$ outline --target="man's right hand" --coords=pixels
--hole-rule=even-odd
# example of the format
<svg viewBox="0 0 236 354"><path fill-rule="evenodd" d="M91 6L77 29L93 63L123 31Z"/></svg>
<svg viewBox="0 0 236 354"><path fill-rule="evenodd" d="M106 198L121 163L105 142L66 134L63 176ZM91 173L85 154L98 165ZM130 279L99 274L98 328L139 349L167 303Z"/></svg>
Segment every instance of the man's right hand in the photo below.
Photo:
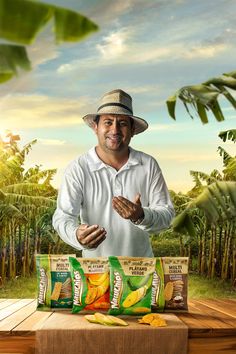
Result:
<svg viewBox="0 0 236 354"><path fill-rule="evenodd" d="M92 225L90 226L86 224L82 224L77 228L76 233L77 239L81 245L88 249L97 248L99 244L101 244L106 238L106 231L104 228L100 228L99 225Z"/></svg>

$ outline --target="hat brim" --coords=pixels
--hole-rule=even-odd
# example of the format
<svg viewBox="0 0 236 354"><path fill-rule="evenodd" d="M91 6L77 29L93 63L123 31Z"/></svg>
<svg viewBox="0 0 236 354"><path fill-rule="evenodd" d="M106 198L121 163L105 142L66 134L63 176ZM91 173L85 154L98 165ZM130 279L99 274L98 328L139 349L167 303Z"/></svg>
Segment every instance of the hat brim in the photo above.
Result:
<svg viewBox="0 0 236 354"><path fill-rule="evenodd" d="M89 114L84 116L83 119L86 124L91 128L95 127L94 126L94 121L96 117L96 116L101 115L111 115L109 114L116 115L124 115L128 116L132 118L134 122L134 135L140 134L148 128L148 123L143 119L139 117L134 116L130 114L122 113L123 114L115 113L98 113L94 114Z"/></svg>

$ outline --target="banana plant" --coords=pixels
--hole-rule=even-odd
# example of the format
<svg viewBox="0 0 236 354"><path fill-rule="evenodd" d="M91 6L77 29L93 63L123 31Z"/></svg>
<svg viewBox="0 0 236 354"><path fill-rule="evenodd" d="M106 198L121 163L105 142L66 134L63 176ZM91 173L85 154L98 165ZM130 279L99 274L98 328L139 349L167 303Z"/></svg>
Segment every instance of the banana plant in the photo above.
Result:
<svg viewBox="0 0 236 354"><path fill-rule="evenodd" d="M236 71L231 71L233 72L225 73L219 77L212 78L202 83L197 85L185 86L180 89L172 96L168 98L166 102L168 111L170 116L176 121L175 111L177 98L179 98L183 103L187 112L191 118L194 118L191 110L191 108L200 119L203 124L208 123L208 111L211 111L217 121L223 121L225 118L221 109L218 99L219 96L222 95L227 99L234 109L236 109L236 101L232 94L231 94L229 90L236 90ZM235 139L235 131L233 135Z"/></svg>
<svg viewBox="0 0 236 354"><path fill-rule="evenodd" d="M226 221L226 220L231 221L235 220L236 216L236 181L218 181L204 187L202 193L194 199L190 201L185 210L177 216L174 220L172 224L173 230L177 232L187 233L194 238L196 235L196 229L193 220L191 216L191 209L198 208L204 212L209 224L214 224Z"/></svg>
<svg viewBox="0 0 236 354"><path fill-rule="evenodd" d="M71 10L64 8L35 1L21 0L0 0L0 38L4 39L7 43L0 43L0 83L4 83L18 74L18 69L31 70L31 65L26 46L34 43L37 35L46 25L49 21L53 19L53 31L55 34L55 40L57 44L64 42L74 42L82 39L89 34L98 30L98 26L92 21L81 14Z"/></svg>

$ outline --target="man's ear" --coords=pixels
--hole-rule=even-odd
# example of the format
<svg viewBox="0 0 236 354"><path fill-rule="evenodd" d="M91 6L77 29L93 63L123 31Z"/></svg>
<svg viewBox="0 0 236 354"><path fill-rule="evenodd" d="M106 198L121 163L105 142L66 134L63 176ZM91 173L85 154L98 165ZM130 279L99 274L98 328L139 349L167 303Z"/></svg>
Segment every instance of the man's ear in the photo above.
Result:
<svg viewBox="0 0 236 354"><path fill-rule="evenodd" d="M94 130L95 134L97 134L98 124L98 123L93 121L92 124L92 129Z"/></svg>

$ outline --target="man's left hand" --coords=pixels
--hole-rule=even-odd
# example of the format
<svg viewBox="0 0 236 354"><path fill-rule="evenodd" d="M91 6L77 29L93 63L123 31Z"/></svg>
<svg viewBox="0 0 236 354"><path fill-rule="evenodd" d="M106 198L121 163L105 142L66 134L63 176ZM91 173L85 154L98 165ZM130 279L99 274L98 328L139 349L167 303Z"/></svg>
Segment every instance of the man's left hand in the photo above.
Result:
<svg viewBox="0 0 236 354"><path fill-rule="evenodd" d="M139 219L144 217L144 212L140 201L141 195L137 194L133 203L129 200L121 196L115 197L113 197L112 201L112 205L113 207L120 216L126 219L129 219L134 222L138 220Z"/></svg>

